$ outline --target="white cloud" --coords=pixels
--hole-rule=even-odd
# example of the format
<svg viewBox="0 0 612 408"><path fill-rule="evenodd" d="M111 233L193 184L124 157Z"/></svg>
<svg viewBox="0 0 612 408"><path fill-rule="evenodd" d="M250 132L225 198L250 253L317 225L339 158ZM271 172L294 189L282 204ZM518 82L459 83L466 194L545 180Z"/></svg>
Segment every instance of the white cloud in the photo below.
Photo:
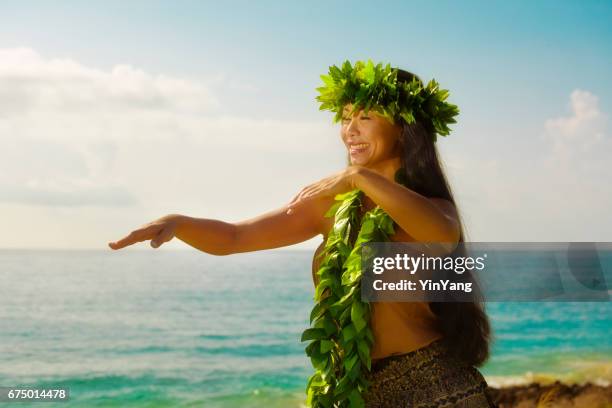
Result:
<svg viewBox="0 0 612 408"><path fill-rule="evenodd" d="M608 134L607 115L600 109L598 96L588 91L576 89L569 95L569 115L549 119L544 122L544 138L546 150L541 153L537 161L530 166L529 182L526 186L527 195L533 203L531 211L539 216L534 218L533 225L542 230L547 228L554 241L610 241L612 225L609 209L612 202L612 186L609 181L612 174L608 163L612 153L612 143Z"/></svg>
<svg viewBox="0 0 612 408"><path fill-rule="evenodd" d="M249 217L283 204L304 185L337 169L343 162L342 149L335 130L323 116L320 122L285 121L281 119L257 119L225 115L210 86L243 87L239 83L223 76L215 79L198 81L153 74L131 66L119 65L107 70L89 67L72 60L47 58L30 49L0 49L0 169L0 203L18 228L17 220L37 214L36 219L45 219L43 213L31 206L58 208L52 215L64 221L66 231L78 231L73 238L65 238L60 242L71 247L103 247L104 243L153 218L173 212L235 220ZM0 247L30 246L31 232L0 238ZM94 224L105 218L112 207L121 208L123 223L108 221L104 227ZM108 236L90 236L93 230L106 232ZM124 222L132 219L133 225Z"/></svg>
<svg viewBox="0 0 612 408"><path fill-rule="evenodd" d="M607 123L607 116L600 111L599 104L599 97L587 91L576 89L571 93L569 107L571 112L569 116L564 116L547 120L545 123L546 137L552 144L552 154L548 159L548 166L567 166L574 162L586 159L585 155L597 154L602 149L609 151L610 144L606 137Z"/></svg>
<svg viewBox="0 0 612 408"><path fill-rule="evenodd" d="M544 139L550 143L551 149L543 159L545 170L555 176L554 184L558 185L562 181L568 190L578 197L583 197L582 208L587 207L585 200L607 200L606 205L612 203L612 195L609 181L612 174L608 161L612 155L612 141L608 133L608 116L600 110L598 97L590 92L577 89L571 93L569 106L571 113L567 116L558 117L546 121Z"/></svg>
<svg viewBox="0 0 612 408"><path fill-rule="evenodd" d="M440 145L448 164L448 174L464 217L470 240L477 241L608 241L612 238L612 217L608 216L612 200L612 185L609 181L612 175L608 161L612 155L612 146L607 127L607 115L600 109L598 97L589 91L575 90L569 96L570 114L542 121L540 134L511 125L493 129L461 129L462 134L479 140L487 140L486 144L479 143L476 149L449 148L445 145ZM520 141L516 134L520 134L529 142Z"/></svg>
<svg viewBox="0 0 612 408"><path fill-rule="evenodd" d="M25 114L34 110L41 111L80 113L91 111L121 112L124 110L197 112L203 109L213 108L219 104L207 88L195 82L162 75L154 75L128 65L117 65L108 72L84 66L70 59L46 59L31 49L19 48L0 50L0 87L2 94L0 110L4 115L19 113Z"/></svg>

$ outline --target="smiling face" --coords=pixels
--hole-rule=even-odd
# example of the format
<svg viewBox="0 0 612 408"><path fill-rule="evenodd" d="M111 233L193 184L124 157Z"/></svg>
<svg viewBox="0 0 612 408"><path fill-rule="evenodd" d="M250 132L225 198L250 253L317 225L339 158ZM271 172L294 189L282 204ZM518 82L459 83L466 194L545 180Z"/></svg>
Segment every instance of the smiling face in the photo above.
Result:
<svg viewBox="0 0 612 408"><path fill-rule="evenodd" d="M341 134L342 139L349 153L351 164L369 167L388 159L399 156L400 152L399 143L399 137L401 132L401 128L398 124L393 124L383 116L371 110L366 114L361 110L354 113L352 117L349 114L352 108L352 104L347 104L344 108L342 119Z"/></svg>

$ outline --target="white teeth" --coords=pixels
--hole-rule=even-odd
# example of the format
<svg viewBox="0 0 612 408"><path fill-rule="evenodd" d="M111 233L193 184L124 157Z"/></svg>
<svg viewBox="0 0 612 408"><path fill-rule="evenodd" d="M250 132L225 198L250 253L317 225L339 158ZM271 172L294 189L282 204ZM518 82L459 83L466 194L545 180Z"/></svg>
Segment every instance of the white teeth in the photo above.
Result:
<svg viewBox="0 0 612 408"><path fill-rule="evenodd" d="M355 144L351 145L351 148L354 149L363 149L367 147L368 145L367 143L363 143L361 144Z"/></svg>

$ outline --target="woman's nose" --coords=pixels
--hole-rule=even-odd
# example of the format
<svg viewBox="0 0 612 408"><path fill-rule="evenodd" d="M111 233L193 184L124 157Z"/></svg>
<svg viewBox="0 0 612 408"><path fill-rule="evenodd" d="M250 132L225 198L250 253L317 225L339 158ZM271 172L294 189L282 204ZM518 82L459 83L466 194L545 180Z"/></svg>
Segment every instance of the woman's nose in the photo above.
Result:
<svg viewBox="0 0 612 408"><path fill-rule="evenodd" d="M346 129L347 135L352 136L350 135L359 134L358 123L357 118L353 117L351 117Z"/></svg>

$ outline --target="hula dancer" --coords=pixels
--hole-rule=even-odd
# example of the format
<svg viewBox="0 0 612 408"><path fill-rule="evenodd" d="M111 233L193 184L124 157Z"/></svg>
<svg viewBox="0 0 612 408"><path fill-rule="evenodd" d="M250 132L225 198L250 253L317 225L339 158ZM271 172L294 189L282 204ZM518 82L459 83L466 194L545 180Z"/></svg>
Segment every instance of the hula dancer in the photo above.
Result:
<svg viewBox="0 0 612 408"><path fill-rule="evenodd" d="M357 61L354 65L347 61L341 67L331 66L317 97L321 109L335 112L334 121L340 123L340 135L347 149L348 165L341 171L302 189L289 204L252 219L236 223L171 214L149 223L109 246L114 250L148 239L154 249L175 237L196 248L211 254L222 255L289 246L322 234L324 238L313 259L312 272L315 288L315 302L310 318L311 326L303 332L302 341L308 342L306 350L315 371L306 383L307 405L313 407L394 407L451 407L476 408L495 407L487 391L487 383L477 368L489 357L490 324L480 302L362 302L360 294L361 270L360 248L362 243L391 241L440 243L450 253L464 240L462 223L450 188L439 162L436 142L439 136L447 136L459 112L457 106L446 101L449 95L434 79L425 85L415 74L386 65Z"/></svg>

